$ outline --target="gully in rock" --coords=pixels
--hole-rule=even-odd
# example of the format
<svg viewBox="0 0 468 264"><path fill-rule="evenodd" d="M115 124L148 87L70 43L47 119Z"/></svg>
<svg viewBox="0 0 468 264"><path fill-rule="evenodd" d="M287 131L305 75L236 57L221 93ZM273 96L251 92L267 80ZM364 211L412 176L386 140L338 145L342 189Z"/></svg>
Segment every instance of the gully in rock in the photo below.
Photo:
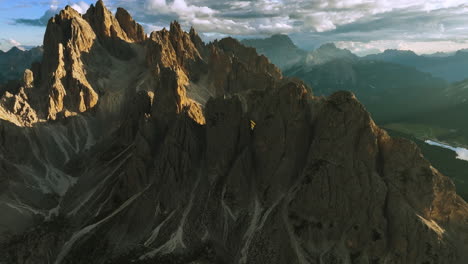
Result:
<svg viewBox="0 0 468 264"><path fill-rule="evenodd" d="M3 95L0 103L0 263L299 263L464 263L468 249L468 204L456 194L452 181L432 167L412 142L391 137L374 123L369 114L351 92L337 92L328 97L315 97L301 80L283 77L281 71L264 57L230 37L205 44L193 28L187 34L176 21L169 28L147 34L125 9L118 8L115 15L99 0L83 15L68 6L49 20L44 40L44 55L39 67L31 71L35 81L14 94Z"/></svg>

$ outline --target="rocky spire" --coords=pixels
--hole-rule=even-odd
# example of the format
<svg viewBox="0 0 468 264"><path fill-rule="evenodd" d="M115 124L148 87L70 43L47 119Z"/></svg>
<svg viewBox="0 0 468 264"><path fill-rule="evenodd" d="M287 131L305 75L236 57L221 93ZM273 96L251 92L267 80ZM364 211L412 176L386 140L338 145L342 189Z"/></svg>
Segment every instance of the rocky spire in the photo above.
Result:
<svg viewBox="0 0 468 264"><path fill-rule="evenodd" d="M52 80L49 82L44 82L40 84L38 97L48 96L47 100L39 100L38 104L39 110L43 114L43 118L52 119L56 119L58 114L62 112L72 113L83 112L95 106L98 100L98 96L91 86L86 78L81 57L82 53L89 53L95 45L96 35L93 29L85 19L75 10L68 6L49 21L44 38L44 58L40 68L41 80Z"/></svg>
<svg viewBox="0 0 468 264"><path fill-rule="evenodd" d="M119 7L117 10L116 14L116 18L119 23L120 26L126 34L129 40L135 41L136 42L140 42L145 40L146 39L146 35L142 26L135 21L128 12L124 9Z"/></svg>
<svg viewBox="0 0 468 264"><path fill-rule="evenodd" d="M83 17L88 21L99 38L117 38L129 42L138 42L143 41L146 37L142 26L135 22L125 9L120 8L119 7L115 16L109 11L102 0L99 0L96 4L91 6Z"/></svg>
<svg viewBox="0 0 468 264"><path fill-rule="evenodd" d="M468 243L468 205L458 196L450 179L442 175L425 160L415 144L401 139L393 139L373 122L369 114L352 93L338 92L329 97L314 97L302 82L283 78L280 71L265 58L231 37L208 45L197 44L195 30L185 33L177 22L172 23L170 29L152 33L143 45L121 38L139 32L123 25L131 21L122 10L116 23L101 1L83 17L68 7L49 22L45 40L46 57L41 67L43 74L40 93L47 97L49 120L69 115L78 116L38 125L30 130L0 122L0 185L13 187L0 189L0 228L16 231L19 236L0 248L1 261L8 263L125 263L140 262L243 263L300 264L317 262L332 263L437 263L451 264L464 261ZM32 87L15 94L9 94L0 101L0 119L30 117L27 92L38 88ZM135 56L124 60L115 56L109 50L126 48L135 50ZM40 220L44 221L29 232L25 231ZM60 215L56 218L48 217L54 212Z"/></svg>

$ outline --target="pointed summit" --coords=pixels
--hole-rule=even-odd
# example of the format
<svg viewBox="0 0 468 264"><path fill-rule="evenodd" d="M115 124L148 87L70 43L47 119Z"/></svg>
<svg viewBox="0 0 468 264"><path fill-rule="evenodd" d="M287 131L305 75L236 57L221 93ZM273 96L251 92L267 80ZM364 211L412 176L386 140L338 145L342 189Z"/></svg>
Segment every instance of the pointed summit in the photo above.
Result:
<svg viewBox="0 0 468 264"><path fill-rule="evenodd" d="M200 38L197 31L192 27L191 27L189 31L189 35L193 42L194 39L200 39Z"/></svg>
<svg viewBox="0 0 468 264"><path fill-rule="evenodd" d="M107 38L117 38L129 42L137 42L145 40L146 38L143 28L140 24L136 23L127 11L122 8L118 8L116 16L113 15L111 11L108 10L103 1L99 0L96 4L91 6L83 17L87 20L100 39Z"/></svg>
<svg viewBox="0 0 468 264"><path fill-rule="evenodd" d="M88 22L96 33L100 38L106 37L110 37L112 36L111 32L112 20L113 17L111 13L105 6L103 2L99 0L94 7L92 4L84 16L83 16Z"/></svg>
<svg viewBox="0 0 468 264"><path fill-rule="evenodd" d="M171 22L170 26L170 30L169 30L171 34L180 35L182 35L183 31L178 21L175 21Z"/></svg>
<svg viewBox="0 0 468 264"><path fill-rule="evenodd" d="M100 39L114 37L122 39L127 41L127 37L125 33L121 28L118 22L111 12L107 9L103 2L104 1L99 0L94 7L92 4L83 17L86 19Z"/></svg>
<svg viewBox="0 0 468 264"><path fill-rule="evenodd" d="M118 7L116 14L116 18L120 25L120 26L126 34L128 38L134 41L139 42L143 41L146 39L146 35L142 26L136 22L128 12L123 8Z"/></svg>
<svg viewBox="0 0 468 264"><path fill-rule="evenodd" d="M196 31L193 27L191 27L189 33L190 38L192 42L193 42L195 46L199 51L203 51L204 49L204 44L202 40Z"/></svg>

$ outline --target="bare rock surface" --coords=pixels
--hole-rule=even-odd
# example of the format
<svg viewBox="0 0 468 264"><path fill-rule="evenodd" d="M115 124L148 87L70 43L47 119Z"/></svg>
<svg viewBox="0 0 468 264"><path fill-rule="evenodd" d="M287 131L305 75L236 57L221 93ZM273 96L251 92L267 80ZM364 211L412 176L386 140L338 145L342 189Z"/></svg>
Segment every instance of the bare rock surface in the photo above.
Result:
<svg viewBox="0 0 468 264"><path fill-rule="evenodd" d="M468 249L468 204L457 195L450 179L441 174L426 161L415 144L405 140L391 138L373 122L368 113L350 92L338 92L327 98L313 96L301 81L283 78L281 72L265 58L231 38L204 44L193 28L187 34L176 21L169 28L154 32L148 37L124 9L118 9L115 17L99 0L83 17L69 6L49 21L44 42L44 59L38 67L26 72L18 93L4 94L0 103L0 263L280 263L317 264L406 263L411 264L464 263Z"/></svg>

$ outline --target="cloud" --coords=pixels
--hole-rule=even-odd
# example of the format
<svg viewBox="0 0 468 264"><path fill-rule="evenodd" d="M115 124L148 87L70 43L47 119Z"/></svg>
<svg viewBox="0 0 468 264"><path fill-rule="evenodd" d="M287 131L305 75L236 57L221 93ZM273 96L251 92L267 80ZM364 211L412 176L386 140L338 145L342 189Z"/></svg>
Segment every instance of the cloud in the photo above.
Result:
<svg viewBox="0 0 468 264"><path fill-rule="evenodd" d="M82 14L87 13L85 12L89 9L90 5L83 1L79 1L81 2L71 4L70 6L77 11Z"/></svg>
<svg viewBox="0 0 468 264"><path fill-rule="evenodd" d="M49 9L44 13L44 15L37 19L30 19L22 18L14 19L15 24L19 24L31 26L38 26L43 27L47 25L49 19L56 14L59 10L58 11L58 6L54 5L51 5Z"/></svg>
<svg viewBox="0 0 468 264"><path fill-rule="evenodd" d="M11 39L4 38L0 39L0 50L6 51L10 50L13 47L18 47L19 49L24 50L21 43L14 39Z"/></svg>
<svg viewBox="0 0 468 264"><path fill-rule="evenodd" d="M51 5L49 7L41 17L36 19L20 18L14 19L14 23L17 24L21 25L36 26L43 27L47 26L48 20L55 15L60 11L59 5L63 4L62 3L56 0L52 1L51 0ZM80 13L84 14L86 12L90 5L83 1L81 1L74 3L68 2L69 5L74 9Z"/></svg>
<svg viewBox="0 0 468 264"><path fill-rule="evenodd" d="M152 20L159 26L170 23L166 19L177 19L184 25L201 25L205 30L223 34L242 35L260 35L272 33L298 33L307 34L323 33L337 34L367 32L390 29L393 33L397 29L401 31L407 30L407 34L413 32L412 28L415 24L422 28L425 24L434 24L434 31L440 32L449 29L453 13L458 12L455 18L468 17L468 11L461 8L465 1L457 0L444 1L434 0L416 0L412 1L402 0L389 1L383 0L319 0L315 1L303 0L253 0L235 1L201 0L116 0L111 2L115 6L122 6L128 9L142 21L149 24ZM438 18L440 23L443 19L449 20L448 24L434 23Z"/></svg>
<svg viewBox="0 0 468 264"><path fill-rule="evenodd" d="M236 37L263 37L274 34L289 34L301 48L311 49L328 42L338 42L343 46L350 46L364 53L385 48L398 48L401 42L404 46L413 47L420 43L433 43L435 47L441 47L443 51L463 45L468 38L468 5L465 0L415 0L411 1L403 0L270 0L238 0L230 1L208 0L105 0L106 6L115 11L117 7L124 7L148 30L158 29L169 26L171 20L178 20L185 29L193 26L206 37L230 35ZM50 9L40 19L17 19L15 23L44 26L54 10ZM80 12L84 12L91 0L80 1L72 4L66 0L54 0L53 5L62 7L67 3ZM416 51L431 50L422 44ZM442 46L443 40L448 45Z"/></svg>

